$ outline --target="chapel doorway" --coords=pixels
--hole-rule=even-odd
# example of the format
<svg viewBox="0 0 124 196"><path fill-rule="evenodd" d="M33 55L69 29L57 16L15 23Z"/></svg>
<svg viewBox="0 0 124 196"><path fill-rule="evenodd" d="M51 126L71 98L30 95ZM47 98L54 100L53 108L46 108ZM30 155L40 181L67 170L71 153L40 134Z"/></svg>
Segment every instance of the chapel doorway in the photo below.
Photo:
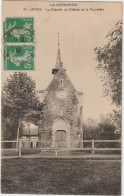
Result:
<svg viewBox="0 0 124 196"><path fill-rule="evenodd" d="M65 130L57 130L55 134L55 138L57 142L57 147L60 148L66 148L67 146L67 134Z"/></svg>
<svg viewBox="0 0 124 196"><path fill-rule="evenodd" d="M52 145L54 147L56 147L56 140L57 142L57 147L60 148L69 148L70 146L70 126L69 122L65 119L58 118L53 122L52 131L52 142L53 140Z"/></svg>

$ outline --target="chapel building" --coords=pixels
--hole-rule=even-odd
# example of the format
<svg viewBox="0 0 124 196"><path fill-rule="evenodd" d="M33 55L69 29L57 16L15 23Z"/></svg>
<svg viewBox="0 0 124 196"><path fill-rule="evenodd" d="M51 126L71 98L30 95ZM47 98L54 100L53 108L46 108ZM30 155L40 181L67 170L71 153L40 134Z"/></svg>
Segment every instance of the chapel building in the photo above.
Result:
<svg viewBox="0 0 124 196"><path fill-rule="evenodd" d="M58 148L81 148L82 146L83 136L82 115L82 105L83 93L81 92L76 91L75 87L74 87L66 73L66 71L63 66L63 64L61 58L60 47L58 42L58 49L56 62L55 66L52 70L53 78L46 90L41 90L40 93L39 91L41 100L45 103L45 105L42 112L43 113L42 118L39 125L39 140L46 141L46 146L49 142L49 146L54 147L56 147L56 143Z"/></svg>

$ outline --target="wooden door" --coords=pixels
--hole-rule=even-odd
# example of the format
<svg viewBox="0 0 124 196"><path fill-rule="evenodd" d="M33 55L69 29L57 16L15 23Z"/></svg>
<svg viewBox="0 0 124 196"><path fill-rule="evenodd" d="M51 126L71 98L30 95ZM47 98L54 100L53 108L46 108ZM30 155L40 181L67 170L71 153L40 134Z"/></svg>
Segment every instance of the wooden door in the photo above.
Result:
<svg viewBox="0 0 124 196"><path fill-rule="evenodd" d="M68 147L67 146L67 134L65 130L57 130L55 136L55 138L57 142L57 147L62 148Z"/></svg>

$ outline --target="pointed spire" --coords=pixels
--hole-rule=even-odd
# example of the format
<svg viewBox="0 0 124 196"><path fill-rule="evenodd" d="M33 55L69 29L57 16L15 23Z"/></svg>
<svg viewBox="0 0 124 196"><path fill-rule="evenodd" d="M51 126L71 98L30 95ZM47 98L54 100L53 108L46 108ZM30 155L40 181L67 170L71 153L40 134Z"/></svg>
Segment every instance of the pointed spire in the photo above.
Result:
<svg viewBox="0 0 124 196"><path fill-rule="evenodd" d="M59 35L59 31L58 33L58 50L57 55L56 64L55 68L59 68L63 67L63 64L61 60L60 46Z"/></svg>
<svg viewBox="0 0 124 196"><path fill-rule="evenodd" d="M60 42L59 37L60 39L59 35L59 31L58 33L58 48L57 55L56 64L54 69L52 69L52 74L55 76L57 72L61 69L62 71L62 68L65 72L67 70L63 69L63 62L61 60L60 45Z"/></svg>

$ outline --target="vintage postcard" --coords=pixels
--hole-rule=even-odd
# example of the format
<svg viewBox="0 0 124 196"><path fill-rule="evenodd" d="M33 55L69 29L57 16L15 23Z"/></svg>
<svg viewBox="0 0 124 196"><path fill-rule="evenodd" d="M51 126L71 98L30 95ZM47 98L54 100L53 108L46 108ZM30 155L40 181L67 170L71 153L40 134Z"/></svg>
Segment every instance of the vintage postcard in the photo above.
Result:
<svg viewBox="0 0 124 196"><path fill-rule="evenodd" d="M116 2L50 1L8 1L6 0L2 2L2 56L1 71L2 75L1 86L1 122L2 126L1 137L1 193L6 194L23 194L78 195L122 195L121 177L122 159L121 155L122 133L121 117L122 111L122 2Z"/></svg>

